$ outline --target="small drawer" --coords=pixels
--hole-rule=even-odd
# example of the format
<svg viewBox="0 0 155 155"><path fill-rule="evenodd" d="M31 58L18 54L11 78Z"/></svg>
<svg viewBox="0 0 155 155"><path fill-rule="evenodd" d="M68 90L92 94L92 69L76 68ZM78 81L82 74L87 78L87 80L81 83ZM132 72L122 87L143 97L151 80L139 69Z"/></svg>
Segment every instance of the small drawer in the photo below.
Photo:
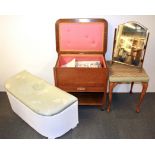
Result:
<svg viewBox="0 0 155 155"><path fill-rule="evenodd" d="M105 92L104 87L92 87L78 86L80 87L76 86L78 87L72 86L58 86L59 88L65 91L70 92L104 92L104 90Z"/></svg>
<svg viewBox="0 0 155 155"><path fill-rule="evenodd" d="M77 87L77 91L86 91L86 87Z"/></svg>

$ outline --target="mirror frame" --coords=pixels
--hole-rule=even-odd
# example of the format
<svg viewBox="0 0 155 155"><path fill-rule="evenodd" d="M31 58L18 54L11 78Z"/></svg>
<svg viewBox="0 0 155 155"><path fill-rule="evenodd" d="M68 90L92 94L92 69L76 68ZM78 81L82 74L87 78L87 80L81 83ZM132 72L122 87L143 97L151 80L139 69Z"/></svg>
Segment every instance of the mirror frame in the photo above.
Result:
<svg viewBox="0 0 155 155"><path fill-rule="evenodd" d="M118 28L116 29L115 30L114 37L113 48L112 59L112 63L114 62L123 64L132 66L136 67L140 67L140 69L143 65L145 55L146 51L147 43L148 43L149 33L148 29L139 23L134 21L131 21L118 25ZM137 66L137 64L132 64L132 61L131 63L123 62L115 59L118 57L114 57L114 54L119 51L116 51L116 47L115 46L119 44L119 43L116 42L119 41L120 42L120 39L118 40L117 39L119 33L119 29L120 27L124 25L130 24L132 23L138 25L144 29L146 30L146 35L143 47L144 48L140 49L142 51L140 51L141 53L138 60L139 61ZM131 54L132 54L134 53L132 49L131 50ZM136 51L135 49L136 56L138 52L138 50ZM122 36L122 33L121 34Z"/></svg>

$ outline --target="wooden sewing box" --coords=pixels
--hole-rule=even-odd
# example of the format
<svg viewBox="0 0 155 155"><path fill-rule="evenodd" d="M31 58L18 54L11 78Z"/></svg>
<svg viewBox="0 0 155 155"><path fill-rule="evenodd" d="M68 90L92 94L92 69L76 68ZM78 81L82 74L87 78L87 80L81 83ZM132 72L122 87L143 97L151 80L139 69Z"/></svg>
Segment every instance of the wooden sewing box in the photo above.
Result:
<svg viewBox="0 0 155 155"><path fill-rule="evenodd" d="M54 70L55 85L61 89L70 93L76 96L79 101L79 105L99 105L103 110L106 102L107 85L108 77L108 69L105 58L105 54L107 49L107 44L108 24L105 19L93 19L87 19L60 19L56 22L55 26L56 34L56 49L58 53L58 58ZM101 67L96 68L74 67L62 67L67 63L73 60L73 59L77 61L100 61Z"/></svg>

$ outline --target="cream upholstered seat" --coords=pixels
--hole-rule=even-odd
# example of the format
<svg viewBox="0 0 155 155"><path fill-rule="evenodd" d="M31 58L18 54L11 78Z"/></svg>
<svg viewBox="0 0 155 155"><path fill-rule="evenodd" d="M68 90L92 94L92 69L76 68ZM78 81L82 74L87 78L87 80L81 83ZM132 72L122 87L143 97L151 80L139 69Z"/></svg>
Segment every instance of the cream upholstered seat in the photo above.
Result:
<svg viewBox="0 0 155 155"><path fill-rule="evenodd" d="M131 88L130 93L132 93L133 84L136 83L141 83L143 87L141 94L139 103L138 103L136 108L136 112L140 112L140 106L141 104L147 89L149 80L149 77L145 71L144 68L137 68L135 67L113 62L113 63L108 62L109 72L109 101L107 111L110 112L110 109L112 101L112 95L113 89L117 84L126 83L131 83Z"/></svg>
<svg viewBox="0 0 155 155"><path fill-rule="evenodd" d="M111 82L148 82L149 80L149 78L147 74L143 68L139 69L141 68L138 68L130 66L124 65L118 63L114 63L111 65L109 65L110 69L110 73L109 80Z"/></svg>

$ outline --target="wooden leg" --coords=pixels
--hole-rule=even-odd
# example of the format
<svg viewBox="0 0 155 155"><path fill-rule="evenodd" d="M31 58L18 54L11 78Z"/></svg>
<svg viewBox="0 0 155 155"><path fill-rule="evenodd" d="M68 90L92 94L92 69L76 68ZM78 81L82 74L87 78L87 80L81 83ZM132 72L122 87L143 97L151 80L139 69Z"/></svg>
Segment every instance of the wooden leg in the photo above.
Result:
<svg viewBox="0 0 155 155"><path fill-rule="evenodd" d="M134 93L132 91L134 83L134 82L131 83L130 94Z"/></svg>
<svg viewBox="0 0 155 155"><path fill-rule="evenodd" d="M107 93L106 92L108 91L104 91L103 98L103 104L101 106L101 110L104 110L106 105L106 99Z"/></svg>
<svg viewBox="0 0 155 155"><path fill-rule="evenodd" d="M148 84L147 82L143 83L142 82L143 89L142 87L142 92L141 93L139 102L136 107L136 112L139 113L140 111L140 106L143 100L147 90Z"/></svg>
<svg viewBox="0 0 155 155"><path fill-rule="evenodd" d="M110 109L112 101L112 96L113 88L118 84L115 82L109 82L109 101L107 109L107 112L110 112Z"/></svg>
<svg viewBox="0 0 155 155"><path fill-rule="evenodd" d="M106 106L106 102L107 94L107 87L105 87L102 101L103 101L103 104L101 104L101 110L104 110Z"/></svg>

